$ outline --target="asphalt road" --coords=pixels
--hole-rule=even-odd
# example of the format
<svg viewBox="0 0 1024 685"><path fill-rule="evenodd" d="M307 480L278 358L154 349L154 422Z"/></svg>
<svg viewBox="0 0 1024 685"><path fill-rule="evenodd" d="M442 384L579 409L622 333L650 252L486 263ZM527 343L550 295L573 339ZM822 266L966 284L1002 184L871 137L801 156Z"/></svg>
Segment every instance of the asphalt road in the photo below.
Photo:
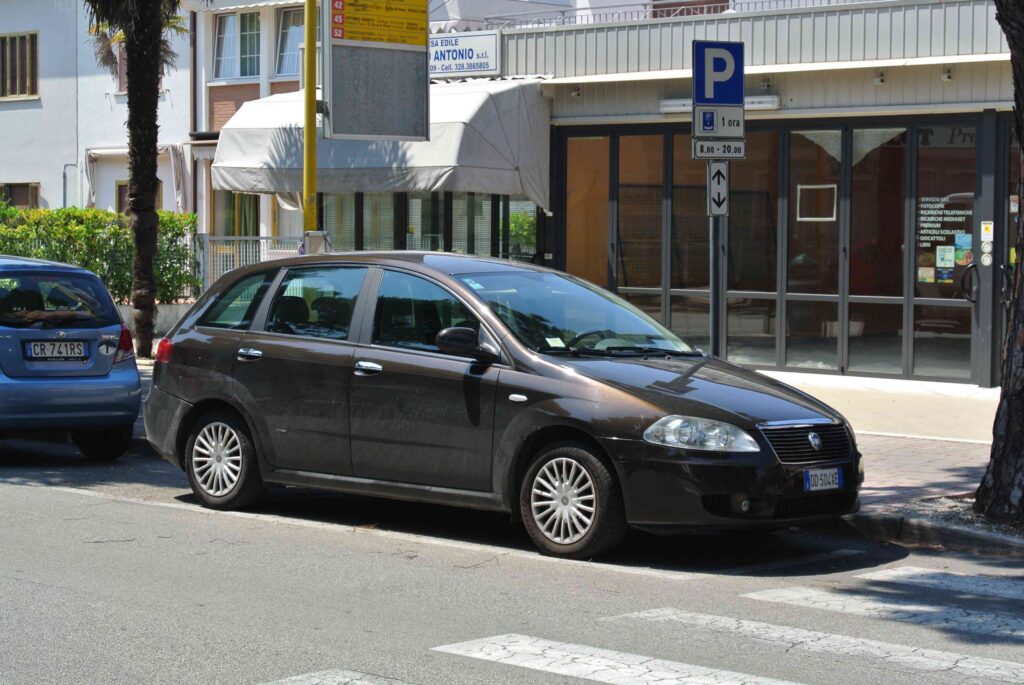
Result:
<svg viewBox="0 0 1024 685"><path fill-rule="evenodd" d="M875 544L813 531L789 531L773 535L660 538L633 533L617 555L598 563L557 561L534 554L525 533L502 515L287 489L275 491L258 509L241 514L208 512L194 503L181 472L151 455L141 442L121 462L89 465L66 443L0 442L0 645L0 682L267 683L309 674L295 683L687 683L756 682L841 683L1024 682L1024 560L986 559Z"/></svg>

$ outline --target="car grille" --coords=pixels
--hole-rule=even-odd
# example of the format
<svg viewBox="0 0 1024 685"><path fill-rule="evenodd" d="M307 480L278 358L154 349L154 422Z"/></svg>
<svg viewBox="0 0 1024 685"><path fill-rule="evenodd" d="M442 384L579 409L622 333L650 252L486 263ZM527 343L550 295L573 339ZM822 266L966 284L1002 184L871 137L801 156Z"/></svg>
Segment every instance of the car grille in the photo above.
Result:
<svg viewBox="0 0 1024 685"><path fill-rule="evenodd" d="M848 432L844 425L823 425L817 426L766 428L763 433L782 463L804 463L825 461L849 458L853 450ZM813 448L809 435L814 432L822 439L821 449Z"/></svg>
<svg viewBox="0 0 1024 685"><path fill-rule="evenodd" d="M795 518L806 516L811 516L844 513L850 510L856 502L857 493L845 492L839 492L830 494L781 499L777 502L773 516L778 519Z"/></svg>

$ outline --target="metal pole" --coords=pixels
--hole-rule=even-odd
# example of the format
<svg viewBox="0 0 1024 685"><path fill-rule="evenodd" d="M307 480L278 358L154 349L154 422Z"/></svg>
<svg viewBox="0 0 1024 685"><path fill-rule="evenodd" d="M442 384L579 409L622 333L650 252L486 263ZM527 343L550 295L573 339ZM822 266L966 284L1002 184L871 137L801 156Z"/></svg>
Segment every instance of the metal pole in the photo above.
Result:
<svg viewBox="0 0 1024 685"><path fill-rule="evenodd" d="M722 357L722 335L721 314L723 310L722 303L721 270L721 244L722 238L721 223L718 217L709 217L710 245L710 285L710 352L715 357Z"/></svg>
<svg viewBox="0 0 1024 685"><path fill-rule="evenodd" d="M317 0L306 0L304 19L305 46L304 55L304 137L303 180L303 211L305 231L315 231L317 227L316 176L316 150L317 140L316 117L316 102L317 76L316 72L317 54Z"/></svg>

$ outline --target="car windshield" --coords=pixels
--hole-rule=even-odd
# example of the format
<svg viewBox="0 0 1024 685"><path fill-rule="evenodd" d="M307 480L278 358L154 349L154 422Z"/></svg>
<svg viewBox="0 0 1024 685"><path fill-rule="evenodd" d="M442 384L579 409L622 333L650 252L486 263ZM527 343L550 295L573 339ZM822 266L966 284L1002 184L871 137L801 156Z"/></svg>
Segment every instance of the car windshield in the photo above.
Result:
<svg viewBox="0 0 1024 685"><path fill-rule="evenodd" d="M688 355L697 354L693 348L638 309L612 294L577 279L557 274L524 270L457 275L457 279L470 288L509 328L519 340L535 351L544 353L610 356L648 354Z"/></svg>
<svg viewBox="0 0 1024 685"><path fill-rule="evenodd" d="M107 291L99 280L89 275L70 273L34 273L28 274L0 273L0 327L15 328L100 328L120 324L120 318Z"/></svg>

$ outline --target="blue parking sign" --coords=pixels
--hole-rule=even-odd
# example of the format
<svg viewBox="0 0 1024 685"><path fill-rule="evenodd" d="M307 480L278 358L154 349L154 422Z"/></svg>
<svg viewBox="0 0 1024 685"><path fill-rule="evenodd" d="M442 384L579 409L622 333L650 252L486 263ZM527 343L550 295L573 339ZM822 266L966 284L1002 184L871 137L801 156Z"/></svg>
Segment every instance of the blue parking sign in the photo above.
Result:
<svg viewBox="0 0 1024 685"><path fill-rule="evenodd" d="M702 115L700 126L702 132L713 133L716 129L716 121L715 112L711 111L704 111Z"/></svg>
<svg viewBox="0 0 1024 685"><path fill-rule="evenodd" d="M742 106L744 102L744 44L740 42L708 41L693 41L693 100L695 105L725 105Z"/></svg>

